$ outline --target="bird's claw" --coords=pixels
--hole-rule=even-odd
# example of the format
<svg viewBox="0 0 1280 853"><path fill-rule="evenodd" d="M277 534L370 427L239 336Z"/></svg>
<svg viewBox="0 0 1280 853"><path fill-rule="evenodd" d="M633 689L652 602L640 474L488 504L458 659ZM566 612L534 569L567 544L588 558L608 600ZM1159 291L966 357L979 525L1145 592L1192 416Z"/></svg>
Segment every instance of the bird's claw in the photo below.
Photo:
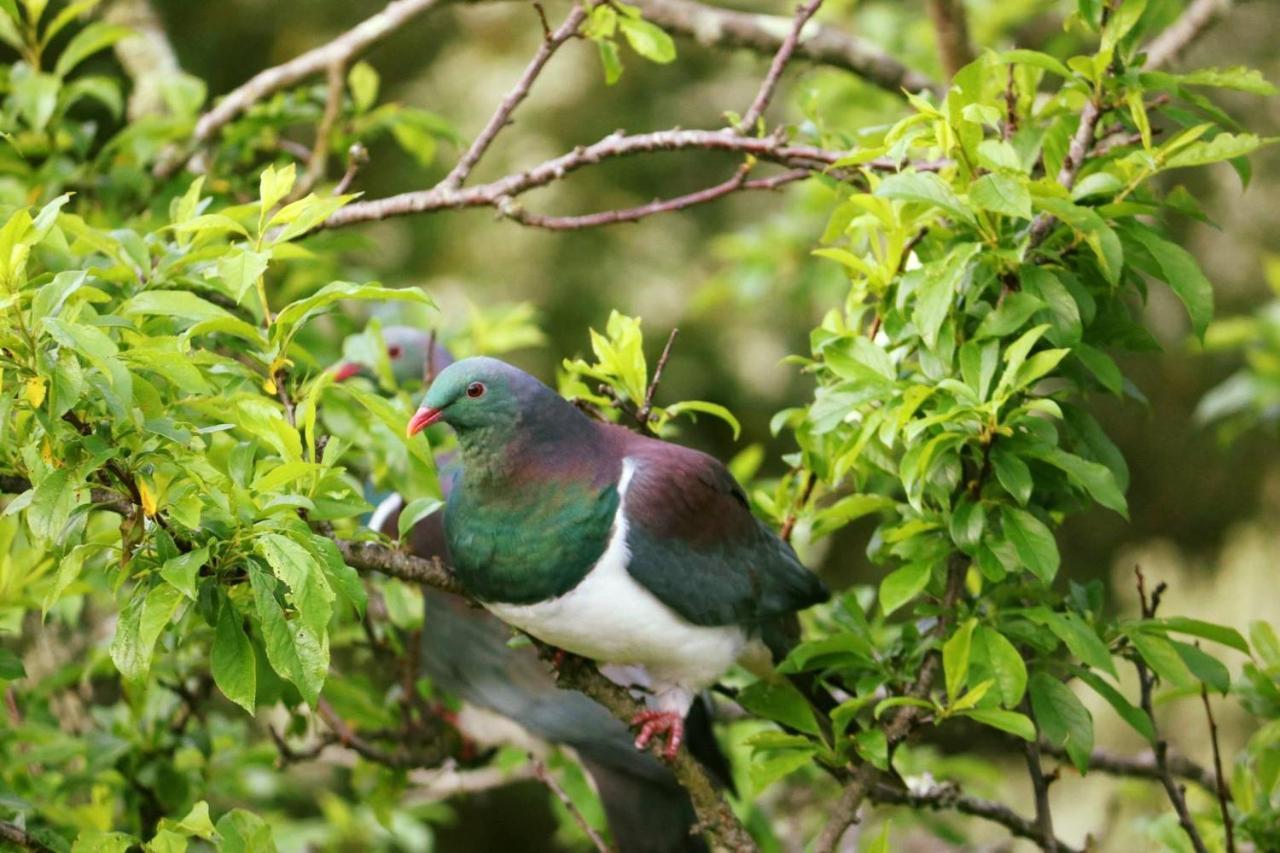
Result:
<svg viewBox="0 0 1280 853"><path fill-rule="evenodd" d="M661 754L668 761L674 760L684 739L684 715L670 711L641 711L631 718L631 724L640 728L634 743L636 749L644 750L656 735L665 734L666 744Z"/></svg>

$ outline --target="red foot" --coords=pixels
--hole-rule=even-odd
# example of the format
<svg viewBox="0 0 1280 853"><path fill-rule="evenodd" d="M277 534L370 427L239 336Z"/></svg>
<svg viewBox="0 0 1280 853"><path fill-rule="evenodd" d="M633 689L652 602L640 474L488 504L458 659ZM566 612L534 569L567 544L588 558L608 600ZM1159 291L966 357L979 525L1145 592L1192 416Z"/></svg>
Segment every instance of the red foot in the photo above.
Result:
<svg viewBox="0 0 1280 853"><path fill-rule="evenodd" d="M564 649L556 648L553 654L552 661L553 668L558 671L562 669L568 657L568 654Z"/></svg>
<svg viewBox="0 0 1280 853"><path fill-rule="evenodd" d="M684 735L684 718L680 713L669 711L643 711L635 715L631 720L631 724L641 726L634 744L636 748L642 750L646 748L655 735L666 734L666 745L662 753L663 757L670 762L674 760L683 741Z"/></svg>

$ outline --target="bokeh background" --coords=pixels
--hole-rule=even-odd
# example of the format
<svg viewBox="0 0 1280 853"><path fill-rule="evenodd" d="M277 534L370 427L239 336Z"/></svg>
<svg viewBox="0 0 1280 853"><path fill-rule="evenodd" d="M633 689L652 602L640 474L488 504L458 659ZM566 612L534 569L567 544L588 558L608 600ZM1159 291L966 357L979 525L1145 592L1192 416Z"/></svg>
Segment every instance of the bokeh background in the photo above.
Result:
<svg viewBox="0 0 1280 853"><path fill-rule="evenodd" d="M839 268L810 256L831 205L827 190L812 182L775 193L743 194L689 211L589 232L548 233L496 220L491 211L446 212L363 226L322 238L343 249L346 277L425 287L441 305L435 320L445 332L462 324L472 307L526 302L534 307L547 344L514 352L511 360L550 380L562 358L585 353L588 327L602 328L611 308L643 317L653 360L670 327L681 331L662 389L672 399L706 399L730 406L744 425L739 442L713 418L686 427L680 439L727 458L753 443L765 446L765 473L782 471L779 455L792 449L768 433L770 415L805 400L811 390L804 376L782 361L788 353L807 352L807 332L844 293ZM1280 620L1280 438L1264 430L1247 433L1228 445L1192 416L1202 396L1238 366L1236 355L1204 355L1189 337L1185 313L1168 292L1153 289L1147 310L1164 351L1132 356L1122 366L1148 401L1095 399L1105 427L1126 455L1132 474L1129 521L1100 509L1073 519L1061 531L1064 575L1107 581L1115 607L1131 611L1133 566L1170 584L1169 608L1242 627L1253 619ZM752 52L711 50L682 38L678 62L660 67L629 55L621 82L607 88L591 44L571 45L557 56L473 179L478 182L551 157L613 131L720 126L725 110L743 110L768 62ZM469 140L522 69L542 34L529 4L459 3L417 20L365 57L382 75L383 97L436 112ZM209 82L211 97L228 91L262 68L284 61L352 26L378 4L327 0L154 0L184 69ZM1176 222L1180 241L1198 257L1214 284L1219 316L1247 313L1274 296L1265 276L1270 251L1280 252L1280 148L1256 154L1249 187L1226 166L1179 176L1204 203L1212 223ZM572 214L630 205L699 188L728 176L734 162L716 155L674 152L613 162L526 197L528 207ZM802 122L808 105L819 104L850 133L894 114L900 102L849 75L796 61L774 108ZM1109 850L1141 849L1140 832L1117 802L1157 808L1157 787L1125 782L1125 798L1115 799L1116 785L1084 784L1067 769L1053 791L1061 834L1074 842L1106 826ZM1187 67L1249 65L1280 81L1280 56L1275 49L1280 2L1243 2L1181 60ZM939 74L922 1L856 2L829 2L822 16L874 40L912 65ZM980 45L1039 47L1074 38L1061 24L1074 3L976 0L968 4L975 39ZM371 198L430 185L450 167L457 152L444 144L432 165L419 164L389 139L375 145L355 187ZM866 531L854 527L811 556L816 567L836 585L879 580L864 554ZM1227 95L1227 102L1247 129L1267 136L1280 132L1280 99ZM1165 723L1180 748L1202 761L1209 757L1196 703L1182 703L1188 718ZM1104 713L1099 715L1099 744L1122 748L1135 746ZM445 848L468 849L464 803L461 822L437 838ZM1247 736L1242 719L1220 719L1229 751ZM351 316L324 327L332 346L362 319ZM792 4L754 2L739 7L787 15ZM1030 792L1008 792L1025 809ZM923 836L909 844L936 850Z"/></svg>

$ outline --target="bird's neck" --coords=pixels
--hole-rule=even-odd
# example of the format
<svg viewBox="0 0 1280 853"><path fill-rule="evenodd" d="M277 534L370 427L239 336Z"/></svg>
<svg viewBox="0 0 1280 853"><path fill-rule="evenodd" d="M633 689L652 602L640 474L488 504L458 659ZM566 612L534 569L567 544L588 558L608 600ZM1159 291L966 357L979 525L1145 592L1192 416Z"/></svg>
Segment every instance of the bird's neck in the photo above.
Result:
<svg viewBox="0 0 1280 853"><path fill-rule="evenodd" d="M458 433L459 447L468 488L475 491L510 495L512 489L527 481L530 471L563 466L576 469L601 451L600 441L593 423L568 403L557 399L563 406L525 414L514 424L475 427Z"/></svg>

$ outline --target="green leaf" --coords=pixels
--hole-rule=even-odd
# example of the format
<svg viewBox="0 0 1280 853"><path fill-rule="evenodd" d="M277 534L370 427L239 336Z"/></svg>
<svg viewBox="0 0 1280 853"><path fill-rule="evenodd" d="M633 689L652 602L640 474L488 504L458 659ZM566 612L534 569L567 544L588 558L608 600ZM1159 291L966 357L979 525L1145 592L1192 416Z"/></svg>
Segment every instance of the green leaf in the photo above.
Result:
<svg viewBox="0 0 1280 853"><path fill-rule="evenodd" d="M1201 69L1177 76L1178 82L1185 85L1217 87L1237 90L1265 96L1276 94L1276 87L1266 80L1260 70L1239 66L1225 69L1211 68Z"/></svg>
<svg viewBox="0 0 1280 853"><path fill-rule="evenodd" d="M920 203L939 208L947 214L968 224L975 224L974 214L955 194L947 183L934 173L909 171L894 174L882 180L873 194L880 197L910 202Z"/></svg>
<svg viewBox="0 0 1280 853"><path fill-rule="evenodd" d="M1036 623L1047 626L1067 647L1076 657L1089 666L1107 673L1117 680L1119 676L1108 648L1099 637L1096 631L1076 613L1071 612L1060 614L1042 607L1029 610L1026 616Z"/></svg>
<svg viewBox="0 0 1280 853"><path fill-rule="evenodd" d="M436 498L427 497L414 500L402 508L398 520L398 537L402 540L406 537L411 529L420 521L443 508L443 502Z"/></svg>
<svg viewBox="0 0 1280 853"><path fill-rule="evenodd" d="M902 566L885 577L880 586L879 599L883 611L886 617L917 596L926 586L931 576L932 563L925 561L919 561Z"/></svg>
<svg viewBox="0 0 1280 853"><path fill-rule="evenodd" d="M1198 166L1229 160L1249 154L1258 148L1263 142L1255 135L1251 134L1234 135L1229 133L1220 133L1208 141L1198 141L1181 148L1164 162L1164 169L1171 169Z"/></svg>
<svg viewBox="0 0 1280 853"><path fill-rule="evenodd" d="M725 407L718 404L697 400L690 400L675 403L664 407L664 411L670 416L674 417L687 412L696 412L708 414L725 421L732 428L735 441L739 438L741 430L740 424L734 415Z"/></svg>
<svg viewBox="0 0 1280 853"><path fill-rule="evenodd" d="M224 600L219 615L211 655L211 672L216 685L227 698L244 708L250 715L254 714L256 690L256 668L254 651L242 623L242 618L230 600Z"/></svg>
<svg viewBox="0 0 1280 853"><path fill-rule="evenodd" d="M1031 496L1034 485L1029 468L1023 460L997 443L990 453L990 459L999 483L1019 504L1026 505Z"/></svg>
<svg viewBox="0 0 1280 853"><path fill-rule="evenodd" d="M361 300L391 300L406 301L433 307L434 303L426 293L416 288L393 289L374 284L359 285L351 282L331 282L313 295L292 303L281 310L277 315L273 329L280 328L294 330L335 302L348 299Z"/></svg>
<svg viewBox="0 0 1280 853"><path fill-rule="evenodd" d="M22 660L13 652L4 648L0 648L0 680L15 680L27 677Z"/></svg>
<svg viewBox="0 0 1280 853"><path fill-rule="evenodd" d="M138 314L180 317L199 321L232 317L226 310L188 291L166 290L148 290L138 294L126 301L119 309L123 315Z"/></svg>
<svg viewBox="0 0 1280 853"><path fill-rule="evenodd" d="M889 753L887 736L881 729L873 728L855 733L852 738L856 753L881 771L889 770Z"/></svg>
<svg viewBox="0 0 1280 853"><path fill-rule="evenodd" d="M120 614L110 649L110 655L118 670L127 682L141 685L149 672L156 642L182 601L181 593L170 584L156 584L144 595L136 592Z"/></svg>
<svg viewBox="0 0 1280 853"><path fill-rule="evenodd" d="M1256 654L1267 667L1280 667L1280 641L1271 625L1266 622L1260 620L1250 623L1250 639Z"/></svg>
<svg viewBox="0 0 1280 853"><path fill-rule="evenodd" d="M1032 708L1039 728L1050 742L1065 749L1074 764L1082 775L1087 774L1093 743L1093 723L1091 715L1069 687L1056 679L1043 673L1034 673L1030 680L1030 695Z"/></svg>
<svg viewBox="0 0 1280 853"><path fill-rule="evenodd" d="M1075 76L1072 71L1059 60L1049 54L1027 49L1014 49L1001 52L996 56L1000 62L1005 63L1023 65L1043 69L1069 80Z"/></svg>
<svg viewBox="0 0 1280 853"><path fill-rule="evenodd" d="M1156 270L1144 264L1144 272L1155 274L1167 283L1186 308L1196 335L1203 341L1205 331L1213 316L1214 299L1212 286L1202 272L1194 257L1183 248L1160 237L1146 227L1137 226L1125 229L1124 235L1142 245L1156 265ZM1139 260L1134 258L1135 265L1139 265Z"/></svg>
<svg viewBox="0 0 1280 853"><path fill-rule="evenodd" d="M237 808L226 813L217 821L216 828L219 837L218 846L220 853L276 853L277 848L272 837L271 829L264 819L246 810Z"/></svg>
<svg viewBox="0 0 1280 853"><path fill-rule="evenodd" d="M288 621L274 594L275 580L254 565L250 565L249 576L263 637L263 646L272 668L280 675L295 685L305 701L314 708L327 673L329 656L328 635L318 635L300 620Z"/></svg>
<svg viewBox="0 0 1280 853"><path fill-rule="evenodd" d="M971 202L981 208L995 213L1028 220L1032 219L1032 203L1031 196L1023 181L1004 173L992 172L981 177L970 186L969 197Z"/></svg>
<svg viewBox="0 0 1280 853"><path fill-rule="evenodd" d="M972 645L973 632L977 624L976 620L971 618L963 623L943 645L943 661L946 690L949 704L955 704L968 678Z"/></svg>
<svg viewBox="0 0 1280 853"><path fill-rule="evenodd" d="M1231 647L1245 654L1250 654L1249 645L1241 634L1234 628L1187 617L1176 616L1157 620L1154 624L1174 632L1196 636Z"/></svg>
<svg viewBox="0 0 1280 853"><path fill-rule="evenodd" d="M296 179L296 168L292 162L277 171L274 165L270 165L261 173L259 184L261 206L264 213L272 208L291 191Z"/></svg>
<svg viewBox="0 0 1280 853"><path fill-rule="evenodd" d="M217 275L231 295L239 302L243 300L244 296L267 270L271 254L264 252L257 252L246 249L235 249L220 258L217 263Z"/></svg>
<svg viewBox="0 0 1280 853"><path fill-rule="evenodd" d="M83 488L77 483L72 471L66 468L59 468L54 470L37 484L25 516L33 534L39 539L54 540L60 536L70 517L71 512L83 502Z"/></svg>
<svg viewBox="0 0 1280 853"><path fill-rule="evenodd" d="M1051 196L1036 196L1035 205L1049 213L1080 234L1093 251L1104 275L1111 284L1118 283L1124 260L1123 248L1117 235L1099 214L1091 208L1076 205L1066 200Z"/></svg>
<svg viewBox="0 0 1280 853"><path fill-rule="evenodd" d="M1077 668L1072 671L1079 678L1107 701L1119 715L1123 719L1136 731L1154 745L1156 738L1155 727L1146 712L1130 703L1116 688L1093 672Z"/></svg>
<svg viewBox="0 0 1280 853"><path fill-rule="evenodd" d="M752 761L749 771L753 789L758 793L782 778L811 763L816 750L811 747L806 749L791 749L772 752L766 757L758 757Z"/></svg>
<svg viewBox="0 0 1280 853"><path fill-rule="evenodd" d="M985 653L987 665L994 677L997 690L1003 705L1011 708L1017 706L1026 690L1027 674L1025 663L1014 645L1001 632L982 625L975 634L975 642Z"/></svg>
<svg viewBox="0 0 1280 853"><path fill-rule="evenodd" d="M347 84L350 90L353 102L358 112L364 112L371 108L377 99L379 87L379 74L368 62L360 61L355 64L347 74Z"/></svg>
<svg viewBox="0 0 1280 853"><path fill-rule="evenodd" d="M968 551L976 547L981 540L985 527L985 509L981 503L964 499L956 507L952 513L949 525L949 532L954 543L961 549Z"/></svg>
<svg viewBox="0 0 1280 853"><path fill-rule="evenodd" d="M758 681L741 690L737 698L740 705L752 713L775 721L795 730L817 736L820 732L810 704L800 692L789 680L780 679L776 681Z"/></svg>
<svg viewBox="0 0 1280 853"><path fill-rule="evenodd" d="M277 577L285 583L289 590L289 596L300 617L300 621L316 635L321 636L325 633L332 611L332 606L335 596L313 555L301 545L286 536L275 533L267 533L257 537L255 541L256 549L266 560Z"/></svg>
<svg viewBox="0 0 1280 853"><path fill-rule="evenodd" d="M677 56L675 43L668 34L656 25L639 18L620 17L617 24L631 47L636 53L653 62L663 64L672 62Z"/></svg>
<svg viewBox="0 0 1280 853"><path fill-rule="evenodd" d="M193 602L197 599L196 579L199 571L209 559L209 547L203 547L166 560L160 570L161 577Z"/></svg>
<svg viewBox="0 0 1280 853"><path fill-rule="evenodd" d="M999 709L970 709L958 713L980 723L1014 735L1026 741L1031 742L1035 740L1036 734L1035 727L1031 720L1021 713Z"/></svg>
<svg viewBox="0 0 1280 853"><path fill-rule="evenodd" d="M1151 669L1167 683L1180 688L1196 688L1197 680L1171 642L1162 636L1137 629L1126 630L1126 634L1141 657Z"/></svg>
<svg viewBox="0 0 1280 853"><path fill-rule="evenodd" d="M1231 681L1229 670L1219 661L1196 646L1176 641L1170 641L1172 645L1189 669L1201 682L1211 689L1225 695L1230 691Z"/></svg>
<svg viewBox="0 0 1280 853"><path fill-rule="evenodd" d="M64 77L79 64L91 55L112 45L133 32L129 28L102 22L92 22L75 34L59 56L54 68L54 74L60 78Z"/></svg>
<svg viewBox="0 0 1280 853"><path fill-rule="evenodd" d="M611 39L597 39L596 43L604 73L606 85L612 86L619 80L624 70L617 46Z"/></svg>
<svg viewBox="0 0 1280 853"><path fill-rule="evenodd" d="M1105 507L1127 517L1127 502L1111 470L1102 464L1089 461L1056 448L1035 455L1040 459L1058 468L1066 473L1072 482L1086 490L1092 498Z"/></svg>
<svg viewBox="0 0 1280 853"><path fill-rule="evenodd" d="M963 244L953 249L946 258L925 265L913 274L918 279L915 304L912 317L926 345L931 348L937 345L939 330L949 311L958 289L968 271L970 262L980 249L976 244Z"/></svg>
<svg viewBox="0 0 1280 853"><path fill-rule="evenodd" d="M1029 512L1011 507L1001 507L1003 529L1006 537L1012 543L1019 558L1025 567L1045 583L1050 583L1056 574L1061 559L1052 533L1041 521Z"/></svg>

